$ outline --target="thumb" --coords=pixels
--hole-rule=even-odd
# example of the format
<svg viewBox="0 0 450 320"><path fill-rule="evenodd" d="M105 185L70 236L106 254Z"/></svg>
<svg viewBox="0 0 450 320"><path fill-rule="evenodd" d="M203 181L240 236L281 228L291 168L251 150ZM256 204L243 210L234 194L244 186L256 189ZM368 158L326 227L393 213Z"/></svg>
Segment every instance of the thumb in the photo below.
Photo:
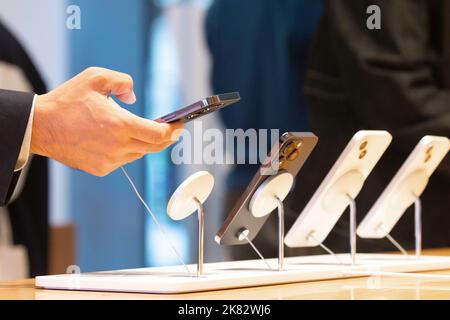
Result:
<svg viewBox="0 0 450 320"><path fill-rule="evenodd" d="M136 97L134 91L130 91L132 92L121 94L115 94L112 92L110 93L116 96L119 100L127 104L134 104L136 101Z"/></svg>
<svg viewBox="0 0 450 320"><path fill-rule="evenodd" d="M97 90L103 94L108 95L113 95L123 102L127 104L132 104L136 102L136 97L133 88L133 80L131 76L127 74L103 68L95 68L97 75L93 77L94 86Z"/></svg>

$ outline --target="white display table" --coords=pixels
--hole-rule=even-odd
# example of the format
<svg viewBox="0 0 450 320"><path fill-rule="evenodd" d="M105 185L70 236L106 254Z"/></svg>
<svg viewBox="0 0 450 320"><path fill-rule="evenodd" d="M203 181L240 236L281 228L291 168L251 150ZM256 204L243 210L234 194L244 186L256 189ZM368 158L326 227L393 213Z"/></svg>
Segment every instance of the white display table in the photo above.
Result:
<svg viewBox="0 0 450 320"><path fill-rule="evenodd" d="M294 257L285 258L285 271L269 271L261 260L238 261L218 263L207 263L204 267L204 275L200 277L195 276L196 265L190 265L191 276L187 275L185 269L181 266L133 269L90 273L57 275L36 277L36 287L51 289L122 292L160 293L171 294L218 290L272 285L279 284L316 281L320 280L359 277L364 276L365 272L415 272L450 269L450 257L422 256L419 260L412 256L408 256L389 254L357 254L356 265L350 265L350 254L340 254L336 255L343 264L339 264L335 256L325 255ZM268 259L269 264L276 270L278 259Z"/></svg>

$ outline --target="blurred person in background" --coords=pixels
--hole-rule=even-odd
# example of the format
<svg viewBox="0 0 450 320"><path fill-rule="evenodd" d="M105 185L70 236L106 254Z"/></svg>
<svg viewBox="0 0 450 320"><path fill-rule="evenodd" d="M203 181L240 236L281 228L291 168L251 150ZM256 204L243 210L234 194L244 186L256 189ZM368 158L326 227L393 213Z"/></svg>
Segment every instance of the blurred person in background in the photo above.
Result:
<svg viewBox="0 0 450 320"><path fill-rule="evenodd" d="M373 171L357 199L358 220L362 219L418 142L425 135L450 136L450 0L398 0L394 1L370 0L331 0L326 2L325 12L318 29L311 54L305 90L311 111L312 129L320 138L316 149L305 166L308 170L308 189L297 185L299 201L305 205L353 134L360 129L388 130L393 136L393 142ZM423 243L425 247L448 247L450 243L450 218L448 197L450 193L450 160L448 156L441 164L431 179L428 187L422 195L423 213ZM391 234L408 249L413 249L414 240L413 209L410 208ZM326 242L333 250L348 251L348 213L345 213ZM359 249L365 251L396 250L387 240L360 240L358 242ZM365 12L370 5L379 5L381 16L380 29L369 29L366 24L369 14Z"/></svg>
<svg viewBox="0 0 450 320"><path fill-rule="evenodd" d="M287 131L310 131L309 116L304 96L302 92L306 68L307 55L314 29L321 13L321 2L306 0L215 0L210 8L206 23L206 33L212 59L212 72L211 79L213 92L224 92L239 91L243 100L236 107L224 109L220 115L227 129L279 129L281 134ZM226 186L227 192L222 214L224 219L258 170L258 165L235 165L227 177ZM270 218L254 241L265 256L276 256L277 248L276 218ZM286 225L289 226L298 216L298 206L295 202L296 195L292 194L286 201ZM233 259L246 259L254 254L249 246L230 246ZM302 177L298 176L299 184L303 184ZM247 161L249 153L246 149Z"/></svg>

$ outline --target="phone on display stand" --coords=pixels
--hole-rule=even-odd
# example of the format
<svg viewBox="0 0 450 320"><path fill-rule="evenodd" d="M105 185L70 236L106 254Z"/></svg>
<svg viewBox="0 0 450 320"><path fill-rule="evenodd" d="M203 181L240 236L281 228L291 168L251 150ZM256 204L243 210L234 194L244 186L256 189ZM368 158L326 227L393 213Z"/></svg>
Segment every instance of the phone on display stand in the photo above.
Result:
<svg viewBox="0 0 450 320"><path fill-rule="evenodd" d="M420 141L372 207L361 222L357 229L358 236L365 238L374 238L378 239L387 236L409 206L411 206L424 190L430 177L449 151L450 143L448 137L430 136L425 136Z"/></svg>
<svg viewBox="0 0 450 320"><path fill-rule="evenodd" d="M250 240L254 239L266 221L269 216L255 217L250 211L249 206L253 195L258 188L270 175L264 174L265 170L271 170L272 164L276 164L276 167L279 172L287 172L291 174L295 177L311 153L319 139L313 133L289 132L282 135L278 143L274 146L269 154L243 194L231 211L215 237L216 242L221 245L232 245L247 244L245 240L239 240L238 233L243 229L249 230L248 239Z"/></svg>
<svg viewBox="0 0 450 320"><path fill-rule="evenodd" d="M359 131L354 135L341 154L313 196L288 232L285 239L285 244L289 247L310 247L320 245L327 237L345 210L349 205L350 201L349 197L355 198L363 186L364 182L387 148L392 140L392 136L386 131Z"/></svg>

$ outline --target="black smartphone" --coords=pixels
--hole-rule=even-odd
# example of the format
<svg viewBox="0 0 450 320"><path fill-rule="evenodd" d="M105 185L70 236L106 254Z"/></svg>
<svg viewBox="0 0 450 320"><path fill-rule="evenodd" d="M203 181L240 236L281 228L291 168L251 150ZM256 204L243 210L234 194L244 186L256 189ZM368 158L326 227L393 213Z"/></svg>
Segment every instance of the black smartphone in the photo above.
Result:
<svg viewBox="0 0 450 320"><path fill-rule="evenodd" d="M238 92L231 92L233 93L228 93L210 96L169 114L155 120L155 121L165 123L170 123L179 121L185 123L193 120L228 106L237 102L240 100L240 96Z"/></svg>
<svg viewBox="0 0 450 320"><path fill-rule="evenodd" d="M255 191L268 176L263 174L264 170L270 170L271 164L278 161L277 169L282 170L291 174L295 177L313 150L317 143L318 139L313 133L293 132L283 133L278 144L272 147L271 151L241 197L230 212L217 234L215 238L216 242L222 245L233 245L246 244L246 240L239 240L238 233L245 228L249 231L248 238L251 240L255 238L269 216L257 217L253 216L249 209L249 204Z"/></svg>

